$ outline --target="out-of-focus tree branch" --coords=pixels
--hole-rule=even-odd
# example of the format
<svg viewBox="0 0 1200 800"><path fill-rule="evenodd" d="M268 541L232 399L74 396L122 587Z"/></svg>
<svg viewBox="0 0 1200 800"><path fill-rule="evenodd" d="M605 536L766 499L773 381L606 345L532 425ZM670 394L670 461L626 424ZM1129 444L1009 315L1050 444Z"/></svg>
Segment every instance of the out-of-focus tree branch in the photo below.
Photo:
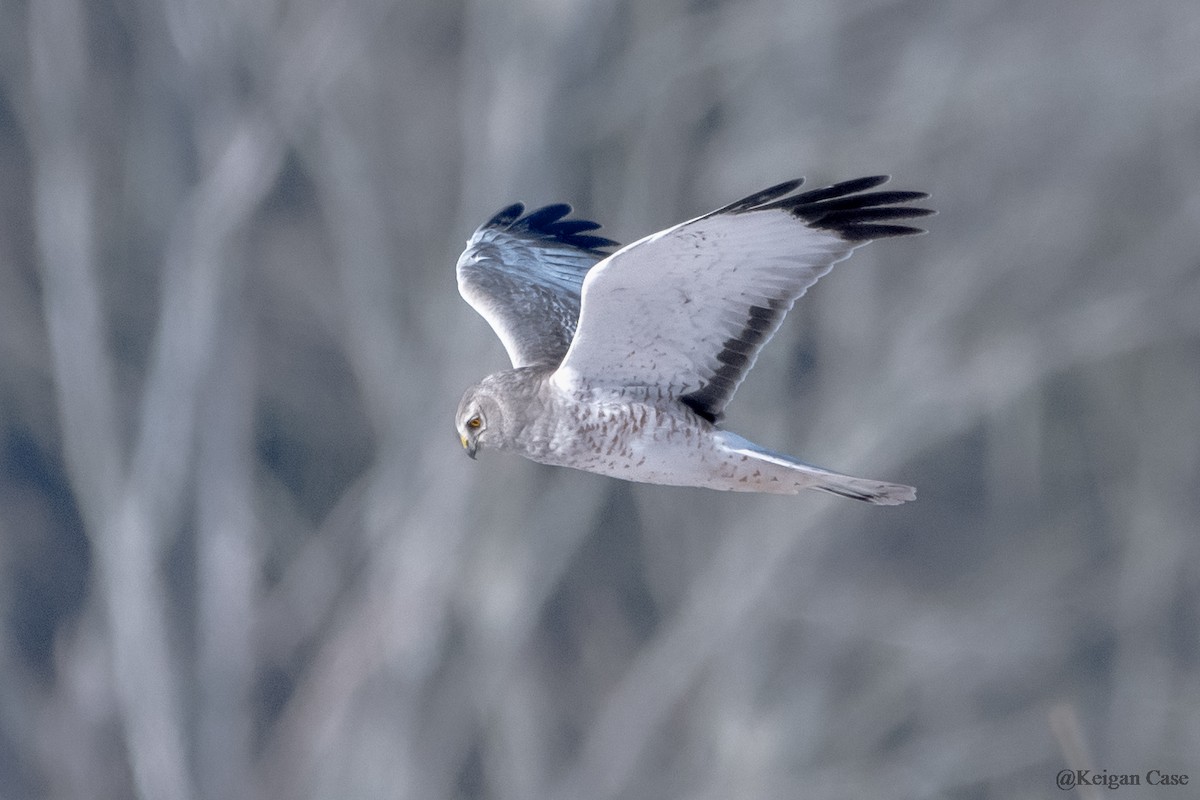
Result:
<svg viewBox="0 0 1200 800"><path fill-rule="evenodd" d="M160 549L138 508L137 489L124 486L125 456L118 434L111 360L107 353L108 328L103 318L95 266L92 205L95 201L86 124L81 112L87 92L88 58L83 7L72 0L60 0L31 8L30 35L35 95L29 138L36 142L35 189L45 304L68 464L101 566L100 575L111 636L118 697L122 704L135 780L143 796L181 799L193 796L186 770L175 671L167 651L165 621L161 616L164 600L155 562Z"/></svg>
<svg viewBox="0 0 1200 800"><path fill-rule="evenodd" d="M872 0L829 7L755 0L735 4L350 0L207 4L177 0L112 3L0 4L0 766L0 795L72 797L641 797L1040 796L1064 757L1052 741L1046 709L1069 706L1097 764L1185 770L1197 737L1195 626L1197 443L1200 164L1195 151L1200 65L1190 7L1174 0L1047 9L982 0L920 7ZM741 434L835 468L917 485L917 503L884 511L822 497L773 498L629 485L487 453L475 464L458 452L450 417L463 387L507 362L496 337L455 292L453 263L465 236L499 206L566 201L624 242L796 174L821 182L892 171L896 188L932 190L930 236L864 247L799 303L740 390L726 422Z"/></svg>

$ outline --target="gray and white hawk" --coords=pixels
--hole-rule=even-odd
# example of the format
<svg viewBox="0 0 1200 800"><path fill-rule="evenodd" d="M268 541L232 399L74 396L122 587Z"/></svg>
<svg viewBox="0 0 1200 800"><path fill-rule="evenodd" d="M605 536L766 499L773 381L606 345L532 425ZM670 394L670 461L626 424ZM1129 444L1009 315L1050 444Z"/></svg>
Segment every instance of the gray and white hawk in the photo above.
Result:
<svg viewBox="0 0 1200 800"><path fill-rule="evenodd" d="M761 350L799 296L856 248L874 239L924 232L892 221L934 213L907 203L927 197L922 191L869 191L889 178L874 175L796 194L803 179L788 181L625 246L593 234L599 224L569 217L572 207L559 203L527 213L520 203L501 210L473 234L456 267L460 293L491 325L507 351L514 368L494 373L464 393L455 421L463 447L473 459L481 446L514 452L533 460L648 483L789 494L809 488L885 506L915 499L913 487L837 474L759 446L719 426L723 412Z"/></svg>

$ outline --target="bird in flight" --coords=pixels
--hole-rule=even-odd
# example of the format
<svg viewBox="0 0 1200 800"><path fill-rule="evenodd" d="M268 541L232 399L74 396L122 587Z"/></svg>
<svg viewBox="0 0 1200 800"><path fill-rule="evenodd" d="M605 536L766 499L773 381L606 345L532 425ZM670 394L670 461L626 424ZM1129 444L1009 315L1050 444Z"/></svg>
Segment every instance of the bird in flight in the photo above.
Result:
<svg viewBox="0 0 1200 800"><path fill-rule="evenodd" d="M875 175L798 193L803 179L788 181L624 246L594 234L599 224L569 217L570 205L549 205L526 214L522 203L504 208L474 232L456 266L460 294L495 329L514 367L490 375L466 391L457 410L456 425L463 447L472 458L484 447L513 452L545 464L570 467L632 481L790 495L809 488L883 506L915 499L913 487L839 474L762 447L719 426L727 404L794 302L836 263L874 239L924 232L893 221L935 213L909 204L929 195L910 191L870 191L889 179Z"/></svg>

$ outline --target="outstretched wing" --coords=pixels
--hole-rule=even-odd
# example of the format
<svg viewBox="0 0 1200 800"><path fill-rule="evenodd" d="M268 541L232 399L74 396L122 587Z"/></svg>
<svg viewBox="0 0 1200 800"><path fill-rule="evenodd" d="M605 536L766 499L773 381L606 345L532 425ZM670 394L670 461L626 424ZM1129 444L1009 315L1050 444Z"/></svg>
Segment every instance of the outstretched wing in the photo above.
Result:
<svg viewBox="0 0 1200 800"><path fill-rule="evenodd" d="M575 337L553 380L562 387L580 390L603 388L646 389L677 398L711 421L719 419L735 391L795 300L855 248L877 238L922 233L920 229L889 221L928 215L933 211L903 204L928 196L922 192L866 191L888 181L887 175L862 178L794 195L802 180L790 181L760 192L705 215L644 238L613 253L588 273L582 289L582 309Z"/></svg>
<svg viewBox="0 0 1200 800"><path fill-rule="evenodd" d="M570 205L560 204L543 207L523 216L524 205L517 203L502 210L474 232L456 266L460 294L488 322L502 342L514 367L542 364L557 366L570 345L579 315L581 286L587 271L618 243L586 232L600 228L597 223L579 219L564 219L571 211Z"/></svg>

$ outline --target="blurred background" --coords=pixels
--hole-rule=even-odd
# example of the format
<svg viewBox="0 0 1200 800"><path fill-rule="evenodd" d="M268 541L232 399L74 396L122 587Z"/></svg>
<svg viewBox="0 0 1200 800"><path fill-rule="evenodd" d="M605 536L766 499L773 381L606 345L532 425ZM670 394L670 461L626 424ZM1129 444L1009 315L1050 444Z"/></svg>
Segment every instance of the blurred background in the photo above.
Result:
<svg viewBox="0 0 1200 800"><path fill-rule="evenodd" d="M663 0L0 0L0 798L228 798L1015 798L1051 796L1059 768L1200 773L1200 14L1192 0L1049 2L1026 0ZM872 244L841 265L799 304L730 407L730 429L834 470L917 485L918 502L884 509L819 495L764 497L628 484L491 453L465 459L451 419L462 389L508 362L493 333L456 294L453 264L472 229L503 204L566 201L623 243L798 174L814 185L880 172L933 195L929 236Z"/></svg>

